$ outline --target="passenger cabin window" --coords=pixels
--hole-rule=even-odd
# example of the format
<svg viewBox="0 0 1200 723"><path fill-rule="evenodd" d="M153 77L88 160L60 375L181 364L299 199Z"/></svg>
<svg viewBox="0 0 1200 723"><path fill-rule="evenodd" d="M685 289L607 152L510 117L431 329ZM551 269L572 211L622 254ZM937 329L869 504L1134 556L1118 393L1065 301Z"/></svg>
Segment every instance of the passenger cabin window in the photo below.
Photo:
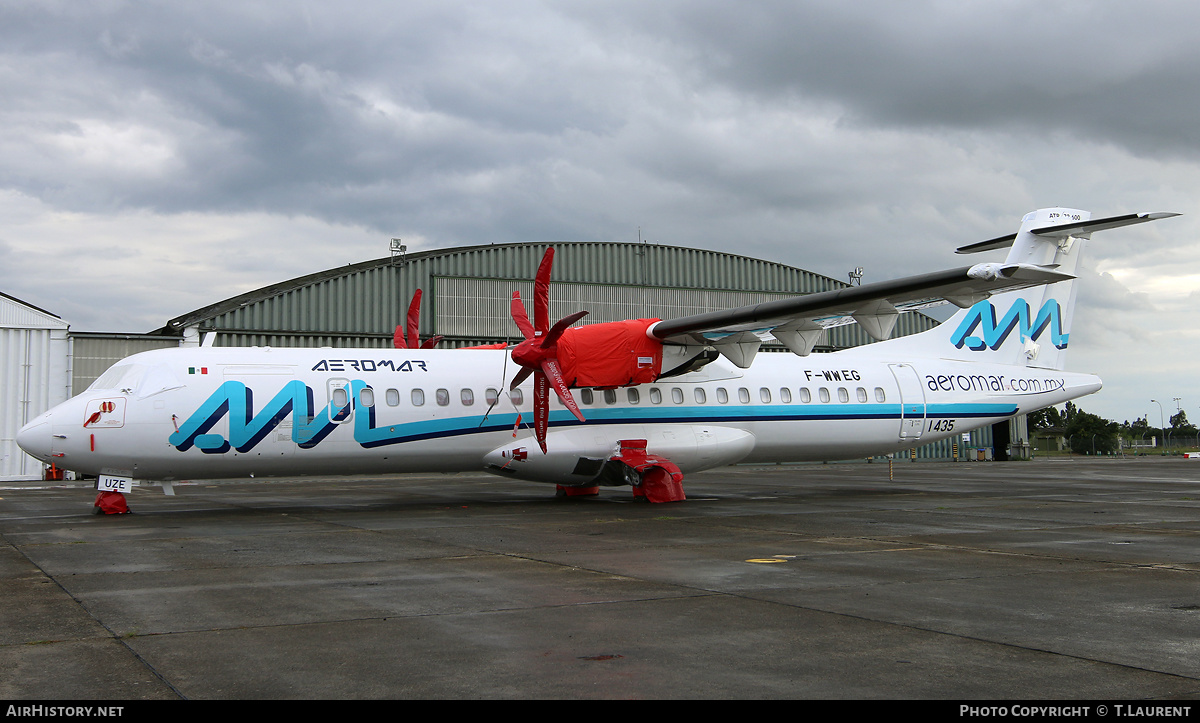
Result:
<svg viewBox="0 0 1200 723"><path fill-rule="evenodd" d="M485 391L485 403L491 406L497 404L499 398L498 395L498 390L494 388L487 388Z"/></svg>
<svg viewBox="0 0 1200 723"><path fill-rule="evenodd" d="M822 403L827 403L831 401L830 393L828 388L821 387L819 390L819 398Z"/></svg>
<svg viewBox="0 0 1200 723"><path fill-rule="evenodd" d="M865 388L859 387L856 391L858 401L865 404L868 400L868 394Z"/></svg>
<svg viewBox="0 0 1200 723"><path fill-rule="evenodd" d="M875 391L875 397L876 401L881 403L886 401L886 394L883 388L877 386L874 391Z"/></svg>
<svg viewBox="0 0 1200 723"><path fill-rule="evenodd" d="M651 403L654 404L660 404L662 401L662 396L660 388L652 387L649 394Z"/></svg>
<svg viewBox="0 0 1200 723"><path fill-rule="evenodd" d="M785 387L780 389L780 398L781 402L786 404L790 404L793 400L791 390Z"/></svg>
<svg viewBox="0 0 1200 723"><path fill-rule="evenodd" d="M640 404L640 395L639 391L635 388L627 388L627 399L630 404Z"/></svg>
<svg viewBox="0 0 1200 723"><path fill-rule="evenodd" d="M519 388L518 389L512 390L509 392L510 399L514 405L519 406L523 405L524 400L523 397L523 390Z"/></svg>
<svg viewBox="0 0 1200 723"><path fill-rule="evenodd" d="M588 405L592 405L594 402L594 394L592 389L588 388L584 388L580 390L580 397L583 404Z"/></svg>
<svg viewBox="0 0 1200 723"><path fill-rule="evenodd" d="M400 402L400 394L398 390L393 388L386 389L385 397L387 405L392 407L399 406Z"/></svg>
<svg viewBox="0 0 1200 723"><path fill-rule="evenodd" d="M610 405L615 405L617 402L617 394L615 389L607 389L609 390L604 390L603 395L605 404Z"/></svg>
<svg viewBox="0 0 1200 723"><path fill-rule="evenodd" d="M738 394L740 402L747 405L750 401L750 396L749 392L747 388L738 388Z"/></svg>
<svg viewBox="0 0 1200 723"><path fill-rule="evenodd" d="M438 406L448 406L450 402L450 395L448 390L444 388L438 388L435 393L435 399Z"/></svg>
<svg viewBox="0 0 1200 723"><path fill-rule="evenodd" d="M349 399L346 388L342 387L333 388L331 399L332 406L337 409L341 409L347 406Z"/></svg>
<svg viewBox="0 0 1200 723"><path fill-rule="evenodd" d="M422 389L413 388L411 392L411 399L413 406L423 406L425 402L425 396Z"/></svg>
<svg viewBox="0 0 1200 723"><path fill-rule="evenodd" d="M843 387L838 387L838 397L840 402L845 403L850 401L849 393L847 389Z"/></svg>
<svg viewBox="0 0 1200 723"><path fill-rule="evenodd" d="M474 403L474 394L473 390L464 388L460 392L460 400L463 406L472 406Z"/></svg>
<svg viewBox="0 0 1200 723"><path fill-rule="evenodd" d="M770 390L764 387L760 389L760 398L763 403L770 403L772 398Z"/></svg>
<svg viewBox="0 0 1200 723"><path fill-rule="evenodd" d="M684 400L683 391L679 388L671 388L671 395L673 403L678 404L682 404Z"/></svg>
<svg viewBox="0 0 1200 723"><path fill-rule="evenodd" d="M697 404L706 404L706 392L703 388L697 387L694 390L694 397Z"/></svg>
<svg viewBox="0 0 1200 723"><path fill-rule="evenodd" d="M375 406L374 392L371 387L365 387L360 390L359 397L359 401L362 406L369 408Z"/></svg>
<svg viewBox="0 0 1200 723"><path fill-rule="evenodd" d="M800 389L800 398L801 402L806 404L811 403L812 399L810 390L805 387Z"/></svg>
<svg viewBox="0 0 1200 723"><path fill-rule="evenodd" d="M729 399L728 394L726 389L722 387L718 387L716 391L716 396L718 403L723 404L728 403Z"/></svg>

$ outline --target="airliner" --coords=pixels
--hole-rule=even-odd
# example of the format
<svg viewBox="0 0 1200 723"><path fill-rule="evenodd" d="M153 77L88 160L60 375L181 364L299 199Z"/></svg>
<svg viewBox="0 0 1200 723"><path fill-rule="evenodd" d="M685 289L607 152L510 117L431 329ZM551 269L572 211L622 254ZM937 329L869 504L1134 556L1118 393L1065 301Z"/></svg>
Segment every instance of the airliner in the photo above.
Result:
<svg viewBox="0 0 1200 723"><path fill-rule="evenodd" d="M174 480L484 470L503 477L556 484L561 494L594 494L599 486L631 485L635 496L654 502L683 500L683 475L735 463L849 459L894 453L1096 392L1102 383L1096 375L1064 371L1080 257L1091 233L1178 215L1149 212L1095 219L1085 210L1050 208L1028 213L1015 233L962 247L959 254L1010 248L1004 260L669 320L643 319L575 326L583 310L551 324L548 313L553 249L548 250L536 277L532 321L516 292L509 310L525 341L507 348L423 349L411 327L406 344L398 328L395 349L183 347L144 352L119 361L82 393L44 413L19 430L17 442L30 455L61 468L98 477L100 490L126 492L135 481L158 481L170 492ZM950 319L927 331L890 340L898 314L949 302L960 308ZM810 354L827 327L858 322L877 342L826 354ZM774 339L793 353L758 353L762 342Z"/></svg>

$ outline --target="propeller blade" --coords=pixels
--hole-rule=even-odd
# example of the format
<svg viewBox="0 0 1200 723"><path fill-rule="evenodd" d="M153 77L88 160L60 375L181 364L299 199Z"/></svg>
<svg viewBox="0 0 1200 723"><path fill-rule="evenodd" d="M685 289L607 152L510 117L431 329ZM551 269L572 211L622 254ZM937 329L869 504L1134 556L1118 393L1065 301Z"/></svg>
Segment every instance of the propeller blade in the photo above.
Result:
<svg viewBox="0 0 1200 723"><path fill-rule="evenodd" d="M519 291L514 291L511 303L511 316L526 340L534 338L535 334L534 328L530 322L524 306L520 298Z"/></svg>
<svg viewBox="0 0 1200 723"><path fill-rule="evenodd" d="M443 335L436 335L431 337L421 344L420 348L425 349L431 349L435 347L444 337Z"/></svg>
<svg viewBox="0 0 1200 723"><path fill-rule="evenodd" d="M567 408L581 421L586 421L570 391L557 360L557 343L565 330L589 312L585 311L576 312L561 319L551 327L549 319L549 287L554 254L554 248L547 248L535 277L534 292L534 321L531 325L527 312L518 292L514 292L511 303L511 316L526 339L512 350L511 357L521 368L510 384L510 390L515 389L533 373L535 381L534 398L534 420L535 434L543 453L547 452L546 440L549 421L549 390L551 386Z"/></svg>
<svg viewBox="0 0 1200 723"><path fill-rule="evenodd" d="M422 289L417 289L414 293L408 310L407 319L407 348L412 349L419 348L419 325L420 303L422 295Z"/></svg>
<svg viewBox="0 0 1200 723"><path fill-rule="evenodd" d="M588 314L588 311L580 311L560 319L546 335L541 344L543 349L548 349L554 347L562 333L572 324Z"/></svg>
<svg viewBox="0 0 1200 723"><path fill-rule="evenodd" d="M397 325L394 333L393 340L394 348L399 349L407 348L407 344L404 338L402 325Z"/></svg>
<svg viewBox="0 0 1200 723"><path fill-rule="evenodd" d="M542 362L541 367L543 374L550 381L559 397L567 408L572 412L579 421L586 421L566 384L556 360L551 358Z"/></svg>
<svg viewBox="0 0 1200 723"><path fill-rule="evenodd" d="M531 375L534 370L527 367L522 367L515 376L509 387L510 391L515 389Z"/></svg>
<svg viewBox="0 0 1200 723"><path fill-rule="evenodd" d="M544 333L550 328L549 315L549 287L554 255L554 249L552 247L547 249L540 264L535 280L534 301L534 322L536 330Z"/></svg>
<svg viewBox="0 0 1200 723"><path fill-rule="evenodd" d="M548 387L547 376L543 373L538 372L535 376L534 410L535 436L544 455L547 451L546 440L548 424Z"/></svg>

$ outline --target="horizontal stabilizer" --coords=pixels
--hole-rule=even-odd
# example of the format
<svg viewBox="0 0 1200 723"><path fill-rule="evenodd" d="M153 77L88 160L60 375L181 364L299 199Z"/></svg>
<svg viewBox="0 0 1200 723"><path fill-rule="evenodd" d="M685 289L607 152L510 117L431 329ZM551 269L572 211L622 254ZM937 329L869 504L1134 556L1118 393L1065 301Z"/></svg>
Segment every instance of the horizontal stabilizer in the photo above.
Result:
<svg viewBox="0 0 1200 723"><path fill-rule="evenodd" d="M1165 212L1131 214L1043 227L1029 230L1033 235L1051 238L1064 238L1070 236L1085 236L1096 231L1122 227L1176 216L1180 214ZM1018 235L1014 233L992 239L963 246L955 251L959 254L968 254L1008 247L1012 245Z"/></svg>
<svg viewBox="0 0 1200 723"><path fill-rule="evenodd" d="M965 254L978 253L986 251L1009 247L1014 243L1017 233L1011 233L1000 237L959 247L956 251L957 254Z"/></svg>

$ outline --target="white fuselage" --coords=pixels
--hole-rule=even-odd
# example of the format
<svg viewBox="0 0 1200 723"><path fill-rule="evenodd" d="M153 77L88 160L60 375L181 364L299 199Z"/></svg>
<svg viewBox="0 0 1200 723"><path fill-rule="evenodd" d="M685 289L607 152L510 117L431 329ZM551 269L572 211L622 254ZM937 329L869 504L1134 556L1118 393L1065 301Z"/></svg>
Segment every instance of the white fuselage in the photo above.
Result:
<svg viewBox="0 0 1200 723"><path fill-rule="evenodd" d="M533 438L531 381L516 400L505 389L517 370L504 350L432 350L185 348L147 352L123 360L85 392L31 421L20 433L18 443L33 456L77 472L160 480L260 476L489 470L522 478L567 484L587 482L587 461L610 457L624 439L647 439L649 452L669 458L686 473L732 463L846 459L900 451L1094 392L1102 385L1095 375L955 360L883 358L869 346L826 355L759 354L750 369L741 370L721 359L693 373L633 387L576 392L587 422L579 422L553 398L546 456Z"/></svg>

